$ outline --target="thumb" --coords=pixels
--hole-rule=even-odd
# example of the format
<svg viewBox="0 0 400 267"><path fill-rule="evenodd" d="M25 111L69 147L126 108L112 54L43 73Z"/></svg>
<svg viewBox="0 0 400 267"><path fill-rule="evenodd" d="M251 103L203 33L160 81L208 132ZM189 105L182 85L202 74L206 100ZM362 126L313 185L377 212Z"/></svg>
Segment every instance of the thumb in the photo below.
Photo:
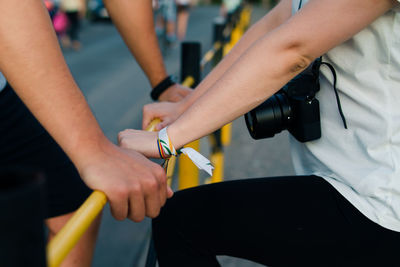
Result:
<svg viewBox="0 0 400 267"><path fill-rule="evenodd" d="M171 190L170 186L167 186L167 198L171 198L172 197L174 193L172 189Z"/></svg>

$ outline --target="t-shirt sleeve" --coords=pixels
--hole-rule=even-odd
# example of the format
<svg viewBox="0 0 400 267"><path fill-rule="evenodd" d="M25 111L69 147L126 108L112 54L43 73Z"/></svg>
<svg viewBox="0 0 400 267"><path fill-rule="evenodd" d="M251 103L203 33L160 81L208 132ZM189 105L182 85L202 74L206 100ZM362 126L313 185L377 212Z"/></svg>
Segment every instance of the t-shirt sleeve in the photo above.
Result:
<svg viewBox="0 0 400 267"><path fill-rule="evenodd" d="M398 12L400 12L400 0L397 0L397 2L394 8L392 9Z"/></svg>

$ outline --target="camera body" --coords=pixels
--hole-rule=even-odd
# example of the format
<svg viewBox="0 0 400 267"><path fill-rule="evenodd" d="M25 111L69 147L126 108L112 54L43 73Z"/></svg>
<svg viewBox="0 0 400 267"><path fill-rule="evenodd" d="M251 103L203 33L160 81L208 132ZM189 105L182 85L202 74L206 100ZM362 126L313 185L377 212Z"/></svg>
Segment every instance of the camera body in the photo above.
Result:
<svg viewBox="0 0 400 267"><path fill-rule="evenodd" d="M246 124L251 136L255 139L259 139L271 137L280 132L286 129L300 142L305 142L315 140L321 138L320 112L319 107L319 101L314 97L320 88L319 79L319 70L321 63L321 59L316 59L309 67L290 81L275 94L260 105L245 115Z"/></svg>

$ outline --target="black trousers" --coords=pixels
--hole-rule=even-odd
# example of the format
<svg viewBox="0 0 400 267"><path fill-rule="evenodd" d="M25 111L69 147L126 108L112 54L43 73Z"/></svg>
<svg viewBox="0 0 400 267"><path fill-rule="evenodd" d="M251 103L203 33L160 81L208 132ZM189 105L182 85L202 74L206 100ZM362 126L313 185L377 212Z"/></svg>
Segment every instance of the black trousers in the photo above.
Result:
<svg viewBox="0 0 400 267"><path fill-rule="evenodd" d="M400 233L386 229L371 221L359 212L328 183L324 179L314 176L297 176L292 177L262 178L226 182L202 186L177 192L173 198L168 200L159 217L153 220L153 234L160 267L171 266L177 267L220 266L216 259L216 255L226 255L243 258L269 266L319 266L362 266L389 267L400 266Z"/></svg>

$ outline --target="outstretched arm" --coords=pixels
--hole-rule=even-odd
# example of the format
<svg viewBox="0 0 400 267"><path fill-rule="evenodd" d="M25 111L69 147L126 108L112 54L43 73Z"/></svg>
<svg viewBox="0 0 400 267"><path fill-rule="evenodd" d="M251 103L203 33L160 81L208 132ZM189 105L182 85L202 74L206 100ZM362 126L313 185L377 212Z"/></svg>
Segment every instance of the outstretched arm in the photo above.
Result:
<svg viewBox="0 0 400 267"><path fill-rule="evenodd" d="M128 47L136 59L148 78L152 88L153 88L167 76L167 72L163 60L156 36L153 17L152 0L103 0L113 21ZM161 95L159 100L163 100L176 101L181 99L189 93L189 89L176 85L171 87Z"/></svg>
<svg viewBox="0 0 400 267"><path fill-rule="evenodd" d="M235 62L214 85L191 106L169 129L170 136L173 143L178 147L207 134L254 108L263 102L291 79L301 72L316 58L353 36L395 5L396 0L338 0L333 2L329 0L310 0L304 7L286 22L257 41L239 58ZM207 118L207 123L198 123Z"/></svg>
<svg viewBox="0 0 400 267"><path fill-rule="evenodd" d="M193 93L188 96L179 103L175 104L165 103L158 103L146 105L143 112L143 129L156 117L161 117L163 121L157 128L161 128L171 123L177 117L169 117L169 114L182 113L187 109L215 83L234 63L250 46L266 34L279 26L289 18L291 14L291 0L282 0L279 4L260 20L248 30L234 47L213 70L196 88ZM169 111L165 111L166 108ZM167 113L168 115L164 117Z"/></svg>
<svg viewBox="0 0 400 267"><path fill-rule="evenodd" d="M36 0L26 0L23 5L18 1L0 0L0 9L3 13L0 17L0 69L4 74L17 93L34 115L66 152L80 172L82 178L89 187L105 192L110 201L113 214L117 219L123 219L128 216L134 220L142 220L145 214L153 217L157 215L167 196L171 194L165 185L165 174L161 168L136 153L128 152L117 147L107 140L103 134L80 90L74 81L61 53L50 19L42 1Z"/></svg>
<svg viewBox="0 0 400 267"><path fill-rule="evenodd" d="M169 129L170 136L173 143L178 147L197 139L215 130L259 105L290 80L302 71L316 58L350 38L368 25L391 8L398 2L394 0L337 0L333 2L329 0L310 0L304 7L286 22L257 41L241 56L235 62L213 86L192 105ZM207 123L200 122L207 118Z"/></svg>
<svg viewBox="0 0 400 267"><path fill-rule="evenodd" d="M178 148L215 130L252 109L264 101L290 80L306 68L314 59L353 36L395 5L398 1L392 0L338 0L333 2L329 0L310 0L304 7L286 22L258 40L246 50L206 92L197 99L168 129L169 136L173 144ZM120 137L120 141L128 147L136 149L150 156L157 156L157 152L154 148L154 135L140 134L133 134L133 146L129 146L129 142L123 142L124 136ZM147 139L138 142L138 138Z"/></svg>

